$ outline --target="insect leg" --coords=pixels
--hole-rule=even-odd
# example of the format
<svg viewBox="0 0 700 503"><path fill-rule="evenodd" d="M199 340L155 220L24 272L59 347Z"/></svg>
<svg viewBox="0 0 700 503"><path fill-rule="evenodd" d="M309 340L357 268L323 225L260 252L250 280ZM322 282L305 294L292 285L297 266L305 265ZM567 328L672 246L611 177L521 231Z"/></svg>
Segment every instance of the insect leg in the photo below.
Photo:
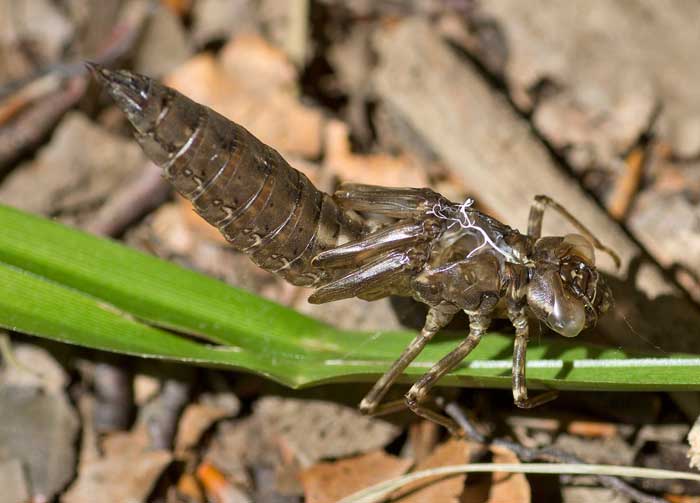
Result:
<svg viewBox="0 0 700 503"><path fill-rule="evenodd" d="M378 415L392 412L405 406L404 400L380 405L382 399L390 387L438 331L449 323L458 309L446 304L441 304L436 307L431 307L427 315L424 326L420 333L414 338L401 355L392 365L390 369L379 379L360 403L359 408L362 413L372 415Z"/></svg>
<svg viewBox="0 0 700 503"><path fill-rule="evenodd" d="M453 435L460 436L462 432L456 423L451 419L428 408L424 405L428 398L428 393L440 378L460 364L478 344L491 321L491 317L487 315L470 315L470 332L466 339L459 344L456 348L444 357L411 387L405 397L407 406L416 414L446 427Z"/></svg>
<svg viewBox="0 0 700 503"><path fill-rule="evenodd" d="M595 248L608 254L613 260L618 269L621 264L620 258L614 251L600 242L592 233L589 229L584 226L580 221L561 205L547 196L538 194L535 198L535 202L531 207L528 222L528 235L536 239L541 236L542 221L545 208L549 207L553 209L562 216L593 244Z"/></svg>
<svg viewBox="0 0 700 503"><path fill-rule="evenodd" d="M514 346L512 374L512 389L515 405L521 408L527 409L539 406L556 398L558 394L555 390L545 392L529 399L526 383L526 353L529 336L529 324L524 310L521 309L513 312L509 312L509 317L516 330Z"/></svg>
<svg viewBox="0 0 700 503"><path fill-rule="evenodd" d="M413 246L418 242L426 239L426 231L422 223L410 222L402 222L397 224L390 225L375 232L370 233L360 238L322 252L312 259L312 265L316 267L337 268L358 266L367 262L379 254L398 248L407 248Z"/></svg>

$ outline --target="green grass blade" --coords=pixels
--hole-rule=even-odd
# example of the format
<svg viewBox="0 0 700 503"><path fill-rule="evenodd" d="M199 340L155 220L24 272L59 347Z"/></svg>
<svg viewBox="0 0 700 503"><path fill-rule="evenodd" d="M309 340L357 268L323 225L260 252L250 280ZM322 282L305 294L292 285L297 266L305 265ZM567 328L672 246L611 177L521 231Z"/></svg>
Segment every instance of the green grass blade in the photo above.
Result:
<svg viewBox="0 0 700 503"><path fill-rule="evenodd" d="M0 326L84 346L129 354L247 370L265 375L293 387L333 381L371 381L384 371L415 334L410 331L371 333L342 331L241 290L115 243L0 205ZM533 343L528 352L528 384L563 389L700 389L700 359L680 355L651 359L571 341L557 339ZM511 336L490 333L462 366L444 380L445 384L510 387ZM440 334L409 369L404 379L410 380L423 373L455 345L463 334ZM180 336L157 326L197 335L198 339Z"/></svg>

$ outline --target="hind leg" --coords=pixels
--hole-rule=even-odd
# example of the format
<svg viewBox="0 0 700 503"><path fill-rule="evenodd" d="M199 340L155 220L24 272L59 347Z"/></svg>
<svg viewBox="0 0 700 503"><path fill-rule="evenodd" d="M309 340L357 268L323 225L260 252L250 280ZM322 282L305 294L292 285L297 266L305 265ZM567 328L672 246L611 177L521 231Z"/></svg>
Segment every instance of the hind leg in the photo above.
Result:
<svg viewBox="0 0 700 503"><path fill-rule="evenodd" d="M439 379L460 364L479 343L491 320L490 316L478 315L471 315L470 320L470 331L468 336L452 351L444 357L413 385L405 397L407 406L417 415L435 422L445 427L455 436L460 436L464 433L452 419L425 406L429 396L429 392Z"/></svg>

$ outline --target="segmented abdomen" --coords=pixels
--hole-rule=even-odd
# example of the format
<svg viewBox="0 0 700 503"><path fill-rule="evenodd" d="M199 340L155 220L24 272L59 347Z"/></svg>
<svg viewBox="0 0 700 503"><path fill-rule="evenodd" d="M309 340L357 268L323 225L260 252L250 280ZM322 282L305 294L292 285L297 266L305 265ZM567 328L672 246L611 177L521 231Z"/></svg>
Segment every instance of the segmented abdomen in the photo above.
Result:
<svg viewBox="0 0 700 503"><path fill-rule="evenodd" d="M362 225L350 219L330 196L316 189L305 175L294 169L273 149L261 142L244 128L206 107L198 104L179 93L148 78L124 71L110 71L97 67L96 72L105 83L110 93L128 116L136 131L136 137L148 156L163 168L164 174L181 194L191 200L197 212L218 229L235 248L248 254L260 267L278 274L295 285L316 286L332 280L340 271L311 268L311 259L319 253L360 235L363 231Z"/></svg>

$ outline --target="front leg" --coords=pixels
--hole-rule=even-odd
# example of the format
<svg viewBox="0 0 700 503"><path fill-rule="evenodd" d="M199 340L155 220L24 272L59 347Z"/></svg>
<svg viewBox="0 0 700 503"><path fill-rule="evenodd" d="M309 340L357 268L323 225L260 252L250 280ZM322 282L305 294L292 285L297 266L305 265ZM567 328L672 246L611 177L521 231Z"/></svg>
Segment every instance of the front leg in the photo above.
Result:
<svg viewBox="0 0 700 503"><path fill-rule="evenodd" d="M509 318L516 330L515 337L513 357L512 378L512 389L515 406L526 409L536 407L557 398L558 393L554 390L546 392L529 399L526 383L526 353L529 336L529 323L523 308L517 310L509 310Z"/></svg>

